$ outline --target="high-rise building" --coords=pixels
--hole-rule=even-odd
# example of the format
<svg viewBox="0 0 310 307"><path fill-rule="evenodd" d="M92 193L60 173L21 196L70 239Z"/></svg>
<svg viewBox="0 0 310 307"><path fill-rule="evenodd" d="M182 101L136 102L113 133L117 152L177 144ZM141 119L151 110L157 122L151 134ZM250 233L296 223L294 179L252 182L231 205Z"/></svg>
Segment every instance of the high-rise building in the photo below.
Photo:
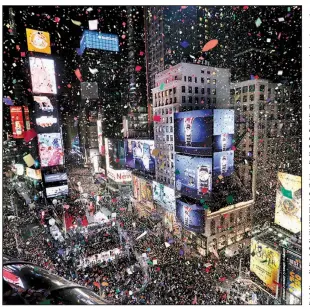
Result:
<svg viewBox="0 0 310 307"><path fill-rule="evenodd" d="M180 63L156 75L155 80L155 88L152 89L153 101L155 148L161 150L156 165L156 180L170 187L174 187L174 177L175 173L174 160L174 113L185 111L215 108L228 108L229 104L229 89L230 71L227 69L221 69L201 65L186 63Z"/></svg>

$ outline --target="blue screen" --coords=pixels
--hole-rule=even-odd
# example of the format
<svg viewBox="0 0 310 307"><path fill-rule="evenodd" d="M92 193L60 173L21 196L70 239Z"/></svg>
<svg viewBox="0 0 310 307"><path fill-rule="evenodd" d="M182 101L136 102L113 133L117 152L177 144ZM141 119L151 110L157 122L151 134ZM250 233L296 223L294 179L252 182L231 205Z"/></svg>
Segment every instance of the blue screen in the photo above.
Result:
<svg viewBox="0 0 310 307"><path fill-rule="evenodd" d="M234 169L234 151L230 150L232 151L219 152L215 152L213 155L213 174L216 179L219 175L226 176L230 176L232 173Z"/></svg>
<svg viewBox="0 0 310 307"><path fill-rule="evenodd" d="M112 34L100 33L96 31L84 30L82 38L80 42L80 51L82 54L85 50L87 48L103 50L119 52L119 42L118 35L114 34Z"/></svg>
<svg viewBox="0 0 310 307"><path fill-rule="evenodd" d="M185 229L195 232L200 232L198 233L204 232L205 224L205 211L203 207L195 204L189 204L179 199L177 199L176 206L176 216L177 218L182 224Z"/></svg>
<svg viewBox="0 0 310 307"><path fill-rule="evenodd" d="M175 113L174 118L175 147L175 152L177 152L195 155L199 155L208 156L212 155L212 146L213 124L213 110L197 110L194 111Z"/></svg>
<svg viewBox="0 0 310 307"><path fill-rule="evenodd" d="M192 198L199 199L203 198L207 195L212 191L212 158L202 157L198 157L179 155L175 155L175 170L176 190L180 192L181 194Z"/></svg>

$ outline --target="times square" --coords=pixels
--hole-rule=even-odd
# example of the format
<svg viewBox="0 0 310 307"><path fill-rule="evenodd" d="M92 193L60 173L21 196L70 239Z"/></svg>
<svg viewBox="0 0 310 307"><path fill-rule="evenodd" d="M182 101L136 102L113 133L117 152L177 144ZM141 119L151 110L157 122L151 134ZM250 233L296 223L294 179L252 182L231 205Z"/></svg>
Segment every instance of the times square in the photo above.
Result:
<svg viewBox="0 0 310 307"><path fill-rule="evenodd" d="M3 6L3 42L2 166L3 170L2 221L3 304L12 305L35 304L66 305L302 305L302 248L301 239L302 175L301 156L302 142L301 41L302 7L297 5L267 6L248 5L222 6L218 5L114 6L8 6Z"/></svg>

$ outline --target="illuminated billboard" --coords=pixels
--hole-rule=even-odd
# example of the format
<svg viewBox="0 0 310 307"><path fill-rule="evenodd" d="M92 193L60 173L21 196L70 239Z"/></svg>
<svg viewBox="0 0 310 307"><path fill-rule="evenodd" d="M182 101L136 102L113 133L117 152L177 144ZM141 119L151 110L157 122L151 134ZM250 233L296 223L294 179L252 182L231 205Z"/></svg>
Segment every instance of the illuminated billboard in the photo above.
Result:
<svg viewBox="0 0 310 307"><path fill-rule="evenodd" d="M55 166L64 164L64 154L61 135L60 133L50 133L46 134L38 134L38 139L39 153L41 161L41 166L44 167Z"/></svg>
<svg viewBox="0 0 310 307"><path fill-rule="evenodd" d="M233 173L234 169L234 152L235 151L231 150L230 151L220 152L214 152L213 157L213 175L216 179L219 175L225 176L229 176Z"/></svg>
<svg viewBox="0 0 310 307"><path fill-rule="evenodd" d="M30 119L29 110L28 106L23 106L25 118L25 130L27 130L27 131L31 129L30 124Z"/></svg>
<svg viewBox="0 0 310 307"><path fill-rule="evenodd" d="M287 291L298 298L301 298L302 288L302 261L300 256L288 250L286 250L286 284L285 286Z"/></svg>
<svg viewBox="0 0 310 307"><path fill-rule="evenodd" d="M154 140L135 140L129 139L125 141L125 154L126 152L125 160L125 165L130 168L142 171L149 173L155 173L155 158L152 154L154 147Z"/></svg>
<svg viewBox="0 0 310 307"><path fill-rule="evenodd" d="M32 51L41 53L50 54L51 54L50 37L49 33L37 30L30 29L26 28L26 32L27 40L28 51Z"/></svg>
<svg viewBox="0 0 310 307"><path fill-rule="evenodd" d="M28 168L27 166L26 171L26 175L30 178L37 180L42 180L42 178L41 169L36 169Z"/></svg>
<svg viewBox="0 0 310 307"><path fill-rule="evenodd" d="M177 152L189 154L194 155L200 155L207 156L212 155L212 148L213 126L213 110L197 110L193 111L174 113L174 124L175 146L175 151Z"/></svg>
<svg viewBox="0 0 310 307"><path fill-rule="evenodd" d="M35 94L57 94L56 80L55 71L54 60L50 59L34 57L29 57L30 68L32 85L32 92Z"/></svg>
<svg viewBox="0 0 310 307"><path fill-rule="evenodd" d="M96 31L84 30L80 43L80 52L82 55L86 48L102 50L119 52L119 40L118 35L112 34L101 33Z"/></svg>
<svg viewBox="0 0 310 307"><path fill-rule="evenodd" d="M205 212L204 207L196 204L191 204L181 200L182 199L177 199L176 202L176 216L177 218L181 223L185 229L195 232L200 233L204 232L205 228Z"/></svg>
<svg viewBox="0 0 310 307"><path fill-rule="evenodd" d="M175 155L175 172L176 190L180 192L183 195L188 196L192 198L199 199L203 198L212 191L212 158L202 157L198 157L179 155Z"/></svg>
<svg viewBox="0 0 310 307"><path fill-rule="evenodd" d="M68 180L67 179L67 174L65 173L56 173L52 174L44 174L44 177L45 183L55 182Z"/></svg>
<svg viewBox="0 0 310 307"><path fill-rule="evenodd" d="M155 181L153 181L153 199L162 207L166 210L170 212L175 212L176 208L175 197L175 193L174 189L168 187L162 184Z"/></svg>
<svg viewBox="0 0 310 307"><path fill-rule="evenodd" d="M10 106L10 114L11 118L12 130L13 138L17 139L21 139L24 138L24 134L25 130L24 126L23 115L22 107L20 106Z"/></svg>
<svg viewBox="0 0 310 307"><path fill-rule="evenodd" d="M275 219L275 223L284 228L294 233L297 233L301 231L301 198L302 194L301 189L301 177L279 172L278 175L278 186L276 198Z"/></svg>
<svg viewBox="0 0 310 307"><path fill-rule="evenodd" d="M269 293L276 297L278 296L278 289L280 264L280 260L281 256L279 252L254 238L252 238L251 243L251 256L250 265L251 279L259 285L264 287Z"/></svg>
<svg viewBox="0 0 310 307"><path fill-rule="evenodd" d="M103 144L103 135L102 122L101 120L97 120L97 127L98 141L99 151L100 155L105 155L105 148Z"/></svg>
<svg viewBox="0 0 310 307"><path fill-rule="evenodd" d="M46 197L49 198L57 197L62 196L68 195L68 185L61 185L63 186L50 187L46 188Z"/></svg>

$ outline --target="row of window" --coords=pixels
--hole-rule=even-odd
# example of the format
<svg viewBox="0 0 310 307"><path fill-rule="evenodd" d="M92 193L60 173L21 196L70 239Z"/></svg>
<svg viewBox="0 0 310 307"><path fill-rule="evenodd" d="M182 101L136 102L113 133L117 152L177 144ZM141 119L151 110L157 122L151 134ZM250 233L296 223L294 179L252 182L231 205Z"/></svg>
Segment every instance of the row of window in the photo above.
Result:
<svg viewBox="0 0 310 307"><path fill-rule="evenodd" d="M182 96L182 103L191 103L195 102L193 103L197 104L199 103L204 104L206 101L209 105L212 101L213 104L216 104L216 97L213 97L211 101L211 98L209 97L200 97L200 98L196 96L195 97L191 96L188 96L186 102L186 96Z"/></svg>
<svg viewBox="0 0 310 307"><path fill-rule="evenodd" d="M176 104L177 102L177 97L173 97L175 98L166 99L164 104L164 100L158 100L160 101L155 100L154 103L154 107L167 105L172 104Z"/></svg>
<svg viewBox="0 0 310 307"><path fill-rule="evenodd" d="M171 89L163 91L156 93L155 94L155 99L158 98L162 97L163 99L164 95L166 98L167 96L173 94L171 93L176 94L177 92L177 88L171 88Z"/></svg>
<svg viewBox="0 0 310 307"><path fill-rule="evenodd" d="M170 185L174 185L174 179L170 179L170 177L158 176L157 179L158 182L172 184Z"/></svg>
<svg viewBox="0 0 310 307"><path fill-rule="evenodd" d="M193 82L193 78L190 76L186 77L188 76L183 76L183 79L186 83L186 81L189 82ZM207 84L211 84L211 80L210 78L206 78L206 82ZM205 82L205 78L201 77L200 80L200 81L203 85ZM215 80L217 79L212 79L212 84L215 85L217 81ZM194 77L194 82L196 83L198 82L198 78L196 77Z"/></svg>
<svg viewBox="0 0 310 307"><path fill-rule="evenodd" d="M207 93L209 96L212 92L212 95L216 95L216 89L214 88L210 89L212 88L207 88ZM188 93L193 93L193 91L191 90L193 90L192 86L188 86ZM199 94L199 88L197 87L194 88L195 94ZM184 86L182 86L182 93L186 93L186 87ZM201 94L204 94L205 93L205 89L203 88L201 88Z"/></svg>
<svg viewBox="0 0 310 307"><path fill-rule="evenodd" d="M174 133L173 132L173 126L156 126L155 129L156 134L158 132Z"/></svg>
<svg viewBox="0 0 310 307"><path fill-rule="evenodd" d="M233 89L230 90L230 94L233 95L240 95L242 90L242 93L255 92L256 86L255 84L252 85L240 87ZM288 89L284 88L282 89L274 89L274 92L275 96L288 96L289 94L289 93ZM265 85L259 85L259 92L264 92L266 87ZM271 94L272 88L268 88L268 93Z"/></svg>
<svg viewBox="0 0 310 307"><path fill-rule="evenodd" d="M155 138L157 141L169 141L173 142L173 135L170 135L170 138L169 135L166 135L166 140L164 136L160 135L156 135Z"/></svg>

